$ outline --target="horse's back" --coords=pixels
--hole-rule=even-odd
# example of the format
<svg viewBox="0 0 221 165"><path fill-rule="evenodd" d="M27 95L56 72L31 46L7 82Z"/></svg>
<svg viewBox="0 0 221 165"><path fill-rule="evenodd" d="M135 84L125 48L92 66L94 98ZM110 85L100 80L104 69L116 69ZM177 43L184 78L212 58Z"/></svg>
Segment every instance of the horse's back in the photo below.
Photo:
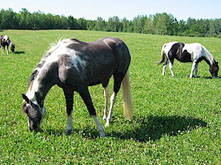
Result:
<svg viewBox="0 0 221 165"><path fill-rule="evenodd" d="M165 43L162 48L163 52L165 52L166 55L168 55L168 53L171 49L174 44L179 43L176 41L172 41L174 42Z"/></svg>
<svg viewBox="0 0 221 165"><path fill-rule="evenodd" d="M118 38L110 37L105 38L92 42L83 42L76 39L66 39L60 42L55 46L49 50L47 59L57 60L59 64L59 73L63 80L67 82L67 77L69 82L71 77L78 77L76 81L80 81L85 82L89 85L94 85L102 83L111 77L111 75L117 71L124 73L126 73L129 66L130 60L130 56L129 51L126 45L123 41ZM50 58L51 54L53 57Z"/></svg>
<svg viewBox="0 0 221 165"><path fill-rule="evenodd" d="M199 57L204 55L204 50L206 49L202 44L198 43L192 43L188 44L185 44L184 48L183 49L183 50L187 50L193 57L192 58L194 59L199 58Z"/></svg>

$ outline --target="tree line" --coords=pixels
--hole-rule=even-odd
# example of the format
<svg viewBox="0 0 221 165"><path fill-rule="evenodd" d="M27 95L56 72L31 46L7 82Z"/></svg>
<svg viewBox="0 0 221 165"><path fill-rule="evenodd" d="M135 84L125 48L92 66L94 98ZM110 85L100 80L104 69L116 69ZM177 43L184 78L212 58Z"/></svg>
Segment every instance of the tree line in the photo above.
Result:
<svg viewBox="0 0 221 165"><path fill-rule="evenodd" d="M95 20L87 20L83 18L76 19L72 16L65 17L60 15L46 14L40 11L31 13L26 8L22 8L20 12L15 12L11 9L5 10L4 9L0 10L0 29L21 29L34 30L57 29L87 30L103 31L112 32L131 32L149 34L169 35L173 35L197 37L205 37L209 36L216 37L221 37L221 19L198 19L190 18L186 21L182 20L178 21L172 14L162 13L157 13L153 15L148 16L144 15L139 15L132 20L129 20L126 18L121 19L117 16L111 17L106 21L101 17L99 17Z"/></svg>

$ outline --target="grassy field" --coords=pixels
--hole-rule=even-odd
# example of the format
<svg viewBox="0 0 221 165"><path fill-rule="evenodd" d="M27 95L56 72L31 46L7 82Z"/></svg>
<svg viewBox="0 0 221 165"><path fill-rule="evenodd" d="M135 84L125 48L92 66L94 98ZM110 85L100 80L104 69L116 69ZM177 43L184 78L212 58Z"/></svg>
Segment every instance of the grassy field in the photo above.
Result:
<svg viewBox="0 0 221 165"><path fill-rule="evenodd" d="M16 46L16 53L7 55L0 51L0 164L35 164L44 163L70 164L74 163L117 164L130 164L134 163L141 164L174 164L220 164L221 150L221 79L210 79L209 66L204 62L199 63L199 72L200 78L188 78L191 68L191 63L183 64L175 61L174 70L176 77L171 77L168 67L164 78L161 74L162 67L155 64L161 59L160 53L163 43L176 40L188 43L197 42L201 43L214 55L215 59L221 63L221 39L215 38L196 38L119 33L113 33L86 31L25 31L12 30L1 32L0 34L8 34ZM45 100L45 106L48 114L42 124L43 133L35 134L29 131L26 117L21 111L22 93L26 93L29 77L45 52L50 46L61 38L73 37L85 41L93 41L106 36L115 36L121 38L128 46L132 55L132 61L130 67L131 84L134 107L134 121L128 121L123 117L122 96L122 91L120 91L114 108L112 124L105 129L107 136L104 138L100 138L93 120L89 116L88 111L77 93L74 97L73 130L70 136L65 134L66 122L65 100L61 89L55 86L50 90ZM102 120L104 105L103 87L99 86L90 87L91 94L99 118L103 126L106 122Z"/></svg>

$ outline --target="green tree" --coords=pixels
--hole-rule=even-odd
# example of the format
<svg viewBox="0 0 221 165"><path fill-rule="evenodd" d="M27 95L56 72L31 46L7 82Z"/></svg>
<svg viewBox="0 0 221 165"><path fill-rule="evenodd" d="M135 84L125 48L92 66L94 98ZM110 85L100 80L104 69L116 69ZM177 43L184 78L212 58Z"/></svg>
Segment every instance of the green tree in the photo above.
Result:
<svg viewBox="0 0 221 165"><path fill-rule="evenodd" d="M154 32L153 22L151 16L147 18L144 26L144 33L146 33L153 34Z"/></svg>
<svg viewBox="0 0 221 165"><path fill-rule="evenodd" d="M121 22L120 23L120 19L116 16L114 17L109 18L107 23L106 24L106 30L108 31L117 32L122 31L123 26Z"/></svg>
<svg viewBox="0 0 221 165"><path fill-rule="evenodd" d="M18 26L18 18L17 20L16 15L15 11L14 13L12 9L4 10L2 9L0 12L0 28L5 29L16 29Z"/></svg>
<svg viewBox="0 0 221 165"><path fill-rule="evenodd" d="M167 35L173 35L175 33L174 26L174 25L178 23L177 22L175 18L170 14L164 13L161 14L157 13L157 14L153 16L153 25L155 30L154 30L156 34Z"/></svg>
<svg viewBox="0 0 221 165"><path fill-rule="evenodd" d="M105 22L103 18L99 17L98 17L95 24L95 30L100 31L105 31L106 29Z"/></svg>
<svg viewBox="0 0 221 165"><path fill-rule="evenodd" d="M79 29L84 30L88 29L87 28L87 21L83 18L79 18L77 21L79 25Z"/></svg>

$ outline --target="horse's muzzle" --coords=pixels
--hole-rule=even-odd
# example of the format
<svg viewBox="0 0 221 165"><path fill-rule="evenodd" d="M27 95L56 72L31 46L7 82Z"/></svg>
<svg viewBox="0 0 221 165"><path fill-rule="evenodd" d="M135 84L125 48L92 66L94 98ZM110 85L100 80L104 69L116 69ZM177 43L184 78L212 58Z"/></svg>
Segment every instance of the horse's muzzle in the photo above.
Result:
<svg viewBox="0 0 221 165"><path fill-rule="evenodd" d="M37 133L38 132L42 132L44 131L40 128L34 128L36 129L29 127L30 131L33 131Z"/></svg>
<svg viewBox="0 0 221 165"><path fill-rule="evenodd" d="M217 76L212 76L212 79L216 78L220 78Z"/></svg>

